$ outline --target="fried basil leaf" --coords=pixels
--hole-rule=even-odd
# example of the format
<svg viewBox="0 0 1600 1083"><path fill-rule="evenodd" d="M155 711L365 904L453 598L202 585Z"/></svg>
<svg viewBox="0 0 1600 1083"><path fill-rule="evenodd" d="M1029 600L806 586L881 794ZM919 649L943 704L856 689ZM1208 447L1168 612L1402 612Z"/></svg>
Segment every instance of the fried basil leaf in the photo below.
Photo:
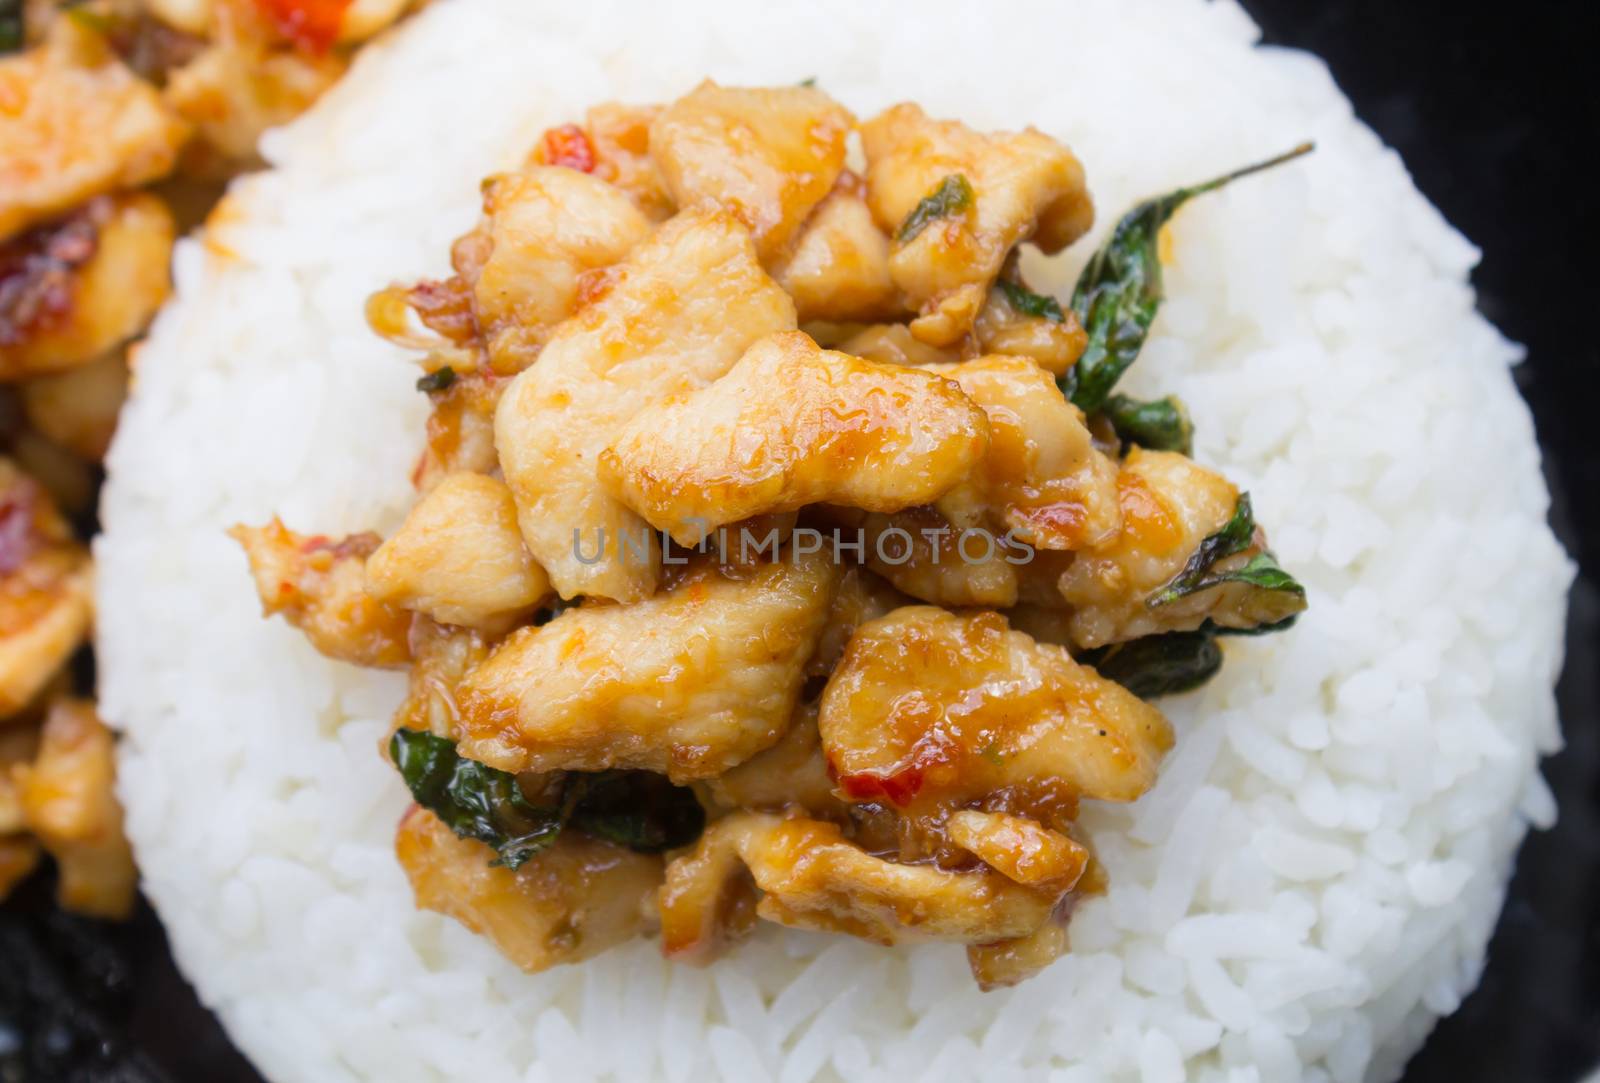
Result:
<svg viewBox="0 0 1600 1083"><path fill-rule="evenodd" d="M441 392L448 389L456 382L457 374L451 366L444 366L419 378L416 382L417 389L428 393Z"/></svg>
<svg viewBox="0 0 1600 1083"><path fill-rule="evenodd" d="M1162 273L1158 250L1159 232L1181 206L1195 196L1215 190L1231 182L1310 153L1313 144L1306 143L1286 153L1217 178L1140 203L1119 220L1110 239L1090 259L1077 282L1071 304L1088 336L1086 349L1076 364L1060 380L1063 392L1088 414L1100 409L1118 379L1135 360L1142 347L1163 298Z"/></svg>
<svg viewBox="0 0 1600 1083"><path fill-rule="evenodd" d="M561 807L539 807L526 800L514 775L460 756L453 741L422 730L398 729L390 740L390 755L417 804L435 814L460 837L474 839L489 845L498 854L492 864L515 869L554 842L570 809L564 801Z"/></svg>
<svg viewBox="0 0 1600 1083"><path fill-rule="evenodd" d="M1202 685L1217 673L1223 663L1222 653L1209 630L1174 632L1150 636L1097 649L1082 656L1079 661L1094 667L1101 676L1116 682L1143 699L1189 691Z"/></svg>
<svg viewBox="0 0 1600 1083"><path fill-rule="evenodd" d="M896 242L903 245L910 242L934 221L963 212L970 206L975 196L969 182L963 174L948 174L931 193L923 198L905 219L896 235Z"/></svg>
<svg viewBox="0 0 1600 1083"><path fill-rule="evenodd" d="M996 283L1013 309L1026 316L1046 319L1056 322L1064 322L1065 316L1056 298L1035 293L1018 283L1005 279L1000 279Z"/></svg>
<svg viewBox="0 0 1600 1083"><path fill-rule="evenodd" d="M643 770L567 774L561 778L558 803L548 806L535 805L525 797L514 775L461 756L454 742L422 730L399 729L390 740L390 754L418 805L435 814L460 837L484 842L497 852L493 864L515 869L552 844L566 826L641 852L656 852L687 844L697 838L704 825L704 812L690 789L674 786L663 777Z"/></svg>
<svg viewBox="0 0 1600 1083"><path fill-rule="evenodd" d="M1249 494L1244 492L1238 499L1234 514L1221 530L1205 538L1181 571L1147 599L1146 606L1156 608L1209 588L1230 582L1241 582L1267 592L1291 596L1290 605L1303 609L1304 587L1278 565L1270 552L1263 549L1243 565L1232 570L1218 571L1215 566L1229 557L1243 552L1253 546L1256 529Z"/></svg>
<svg viewBox="0 0 1600 1083"><path fill-rule="evenodd" d="M1187 456L1192 454L1193 427L1183 403L1175 395L1145 403L1117 393L1107 399L1102 411L1124 444L1135 444L1150 450L1178 452Z"/></svg>
<svg viewBox="0 0 1600 1083"><path fill-rule="evenodd" d="M594 836L641 852L652 853L685 845L700 836L705 820L703 809L689 789L673 785L664 776L644 771L609 771L591 775L569 774L568 785L578 790L570 825Z"/></svg>
<svg viewBox="0 0 1600 1083"><path fill-rule="evenodd" d="M20 50L24 40L24 0L0 0L0 55Z"/></svg>

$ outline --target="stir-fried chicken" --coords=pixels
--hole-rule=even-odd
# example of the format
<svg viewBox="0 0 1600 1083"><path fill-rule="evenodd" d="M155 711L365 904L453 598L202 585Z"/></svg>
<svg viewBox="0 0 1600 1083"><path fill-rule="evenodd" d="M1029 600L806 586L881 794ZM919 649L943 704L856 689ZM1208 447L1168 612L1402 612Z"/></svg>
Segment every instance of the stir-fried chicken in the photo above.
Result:
<svg viewBox="0 0 1600 1083"><path fill-rule="evenodd" d="M397 533L375 550L366 563L366 591L377 603L417 610L440 622L474 627L491 633L503 631L528 614L549 591L549 580L528 553L517 526L515 505L505 483L483 474L461 473L445 478L416 504Z"/></svg>
<svg viewBox="0 0 1600 1083"><path fill-rule="evenodd" d="M722 87L708 80L661 112L650 125L649 149L678 207L687 208L710 202L729 211L750 230L762 259L767 262L782 254L813 208L831 191L844 166L847 139L855 119L822 91L810 87L762 88Z"/></svg>
<svg viewBox="0 0 1600 1083"><path fill-rule="evenodd" d="M157 91L122 64L100 37L69 19L58 19L47 43L13 57L0 59L0 241L30 225L46 221L95 196L143 183L169 172L188 133L185 125L163 104Z"/></svg>
<svg viewBox="0 0 1600 1083"><path fill-rule="evenodd" d="M92 570L87 550L73 538L71 530L42 489L8 459L0 458L0 719L20 709L33 700L87 636L92 615Z"/></svg>
<svg viewBox="0 0 1600 1083"><path fill-rule="evenodd" d="M104 457L114 433L120 408L126 396L129 374L125 351L117 349L86 365L58 374L33 378L21 387L21 397L28 421L35 429L55 443L87 462L98 462Z"/></svg>
<svg viewBox="0 0 1600 1083"><path fill-rule="evenodd" d="M528 972L579 961L638 934L644 925L649 896L661 881L662 859L574 832L565 832L549 847L515 870L491 864L494 853L481 843L457 837L431 813L413 806L400 821L395 852L411 884L418 906L450 916L489 939L512 962Z"/></svg>
<svg viewBox="0 0 1600 1083"><path fill-rule="evenodd" d="M1105 881L1076 815L1085 801L1134 802L1151 787L1174 732L1144 698L1189 689L1215 671L1217 628L1281 626L1304 606L1304 589L1272 561L1247 500L1219 476L1159 447L1189 447L1193 427L1177 402L1136 403L1108 387L1148 326L1152 279L1127 272L1145 253L1098 254L1089 264L1095 298L1077 312L1023 284L1018 245L1054 253L1087 231L1094 214L1077 158L1040 131L984 134L900 104L861 126L868 176L845 170L852 115L814 88L733 89L707 82L665 107L607 104L545 132L520 171L486 183L483 219L451 248L452 277L384 290L368 303L369 322L393 342L423 351L431 413L412 514L391 538L305 539L281 528L240 529L263 598L336 658L409 667L409 688L383 748L415 800L395 843L420 905L455 917L528 971L580 960L655 924L668 957L703 963L762 920L892 944L929 939L961 943L981 988L1017 983L1064 953L1074 900ZM1103 315L1136 294L1140 308L1108 331ZM1133 645L1121 641L1178 629L1196 634Z"/></svg>
<svg viewBox="0 0 1600 1083"><path fill-rule="evenodd" d="M1087 232L1094 218L1081 164L1066 146L1031 128L1018 133L981 134L958 122L929 119L917 105L902 103L861 126L868 163L868 201L881 227L897 235L890 273L919 317L910 325L913 335L936 346L953 343L971 329L998 274L1015 245L1029 239L1046 253L1056 252ZM934 197L947 182L944 212L918 224L915 214L923 201Z"/></svg>
<svg viewBox="0 0 1600 1083"><path fill-rule="evenodd" d="M681 213L618 265L603 294L555 331L536 364L516 378L500 402L495 422L496 449L518 508L521 528L529 549L564 599L582 594L632 602L648 597L657 582L660 553L644 521L604 489L595 472L599 455L639 410L670 396L695 390L722 376L755 341L771 333L794 328L793 302L760 268L747 231L725 210L697 210ZM625 551L630 542L646 549L642 556ZM579 552L599 555L586 561Z"/></svg>
<svg viewBox="0 0 1600 1083"><path fill-rule="evenodd" d="M474 284L474 310L487 343L490 363L496 373L511 375L530 365L556 325L578 307L586 281L593 282L592 274L619 261L649 233L652 225L625 194L608 183L567 167L536 166L496 179L485 188L484 206L491 249Z"/></svg>
<svg viewBox="0 0 1600 1083"><path fill-rule="evenodd" d="M1304 607L1300 597L1259 590L1245 583L1224 583L1153 609L1149 597L1180 571L1206 537L1220 529L1235 512L1239 490L1221 476L1176 453L1134 450L1126 458L1116 484L1124 528L1104 545L1080 554L1057 580L1061 599L1071 610L1069 627L1074 645L1088 648L1167 631L1194 629L1207 619L1224 627L1251 628L1281 620ZM1221 568L1242 564L1265 546L1259 535L1250 549L1230 559Z"/></svg>
<svg viewBox="0 0 1600 1083"><path fill-rule="evenodd" d="M774 267L774 277L794 298L800 320L865 321L892 317L900 312L899 293L889 269L890 245L888 237L879 230L864 199L862 181L847 171L832 193L828 195L807 220L791 252Z"/></svg>
<svg viewBox="0 0 1600 1083"><path fill-rule="evenodd" d="M819 723L824 749L843 793L857 801L887 802L905 808L919 803L976 801L1003 794L1021 807L1069 805L1081 797L1130 802L1153 785L1157 764L1173 740L1170 727L1160 712L1076 661L1061 647L1040 644L1009 627L999 614L986 612L960 616L932 606L902 608L861 628L851 641L823 696Z"/></svg>
<svg viewBox="0 0 1600 1083"><path fill-rule="evenodd" d="M404 666L409 658L407 638L411 617L404 609L379 602L367 591L365 564L382 542L374 533L355 534L341 539L295 534L275 518L263 527L235 526L229 533L245 549L265 615L281 614L302 631L318 650L329 657L362 665L387 668Z"/></svg>
<svg viewBox="0 0 1600 1083"><path fill-rule="evenodd" d="M146 194L98 198L63 223L30 232L0 248L0 376L30 375L74 368L103 356L144 329L169 292L169 261L175 237L173 218L159 199Z"/></svg>
<svg viewBox="0 0 1600 1083"><path fill-rule="evenodd" d="M55 860L60 875L59 894L63 906L81 913L110 918L127 917L134 905L137 879L130 848L122 831L122 811L113 791L115 765L113 736L96 715L92 704L63 699L52 708L43 727L38 755L31 764L15 769L25 825Z"/></svg>
<svg viewBox="0 0 1600 1083"><path fill-rule="evenodd" d="M769 337L755 344L727 375L701 391L641 410L600 457L600 475L616 495L652 524L688 546L721 525L827 501L885 513L932 501L962 479L984 453L989 438L984 415L951 381L901 366L890 366L820 349L805 333L794 332Z"/></svg>
<svg viewBox="0 0 1600 1083"><path fill-rule="evenodd" d="M464 730L462 753L506 771L638 768L664 773L676 781L714 777L776 742L793 714L809 658L826 619L838 571L819 554L809 558L766 564L728 576L706 559L699 560L680 581L658 595L630 605L589 605L567 610L544 626L519 629L462 683L458 695Z"/></svg>

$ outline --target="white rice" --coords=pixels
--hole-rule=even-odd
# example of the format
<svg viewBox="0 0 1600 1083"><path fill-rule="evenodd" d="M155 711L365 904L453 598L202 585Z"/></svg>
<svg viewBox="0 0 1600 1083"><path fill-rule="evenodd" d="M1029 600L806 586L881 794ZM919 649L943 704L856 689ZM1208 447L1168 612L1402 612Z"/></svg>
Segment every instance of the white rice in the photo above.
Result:
<svg viewBox="0 0 1600 1083"><path fill-rule="evenodd" d="M1362 126L1314 56L1251 47L1257 31L1232 2L1096 0L1050 3L559 3L542 0L442 0L362 58L322 106L265 144L275 171L237 185L211 251L187 241L177 255L178 294L140 358L136 392L112 454L99 553L103 707L124 732L121 785L148 892L163 914L183 968L261 1069L274 1080L802 1080L1329 1081L1386 1080L1476 982L1518 840L1555 813L1535 765L1560 743L1552 698L1570 566L1550 534L1531 421L1507 371L1520 352L1476 314L1467 276L1478 255L1413 189L1399 159ZM1314 157L1191 205L1176 222L1168 301L1129 390L1182 393L1198 424L1197 456L1249 487L1282 561L1310 586L1311 611L1289 635L1229 642L1224 674L1201 692L1164 703L1181 735L1157 788L1137 805L1085 814L1113 886L1074 918L1072 954L1017 990L979 994L956 947L893 950L772 928L708 971L666 965L646 941L583 965L526 977L454 922L415 910L390 842L406 793L375 750L403 681L323 661L284 623L261 621L242 557L222 529L278 513L301 530L391 529L402 515L426 406L405 355L365 330L361 302L375 286L445 270L448 242L475 219L479 176L514 163L542 129L605 99L669 99L708 73L726 82L782 84L812 76L862 116L900 98L989 127L1035 124L1067 139L1086 162L1104 230L1132 200L1316 138ZM1047 268L1051 286L1067 288L1092 241Z"/></svg>

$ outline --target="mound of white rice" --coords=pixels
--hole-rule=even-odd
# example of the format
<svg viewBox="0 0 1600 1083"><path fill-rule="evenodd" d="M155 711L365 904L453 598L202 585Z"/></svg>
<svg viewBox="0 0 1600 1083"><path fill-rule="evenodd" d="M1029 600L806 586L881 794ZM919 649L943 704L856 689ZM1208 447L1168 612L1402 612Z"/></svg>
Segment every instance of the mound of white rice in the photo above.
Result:
<svg viewBox="0 0 1600 1083"><path fill-rule="evenodd" d="M122 790L146 883L186 972L265 1073L276 1080L808 1080L1297 1081L1393 1079L1427 1032L1475 984L1518 840L1554 814L1535 764L1560 741L1552 700L1570 566L1550 534L1532 424L1507 372L1519 351L1476 314L1467 276L1478 255L1411 186L1401 162L1362 126L1315 57L1252 47L1256 29L1232 2L912 3L652 4L442 0L362 58L327 101L265 146L275 171L238 184L209 243L180 246L178 293L139 360L136 393L112 454L99 543L103 708L123 730ZM284 623L262 621L241 554L222 529L279 513L300 530L392 529L405 510L426 407L406 355L366 331L362 299L390 281L446 271L447 244L475 219L479 177L516 162L541 131L604 99L668 100L708 73L725 82L778 85L812 77L862 116L901 98L989 127L1035 124L1068 140L1086 163L1104 231L1133 200L1315 138L1314 157L1192 204L1176 221L1168 301L1128 390L1182 393L1198 425L1197 456L1248 487L1282 561L1310 586L1311 611L1289 635L1228 642L1228 666L1204 691L1164 703L1180 735L1158 787L1137 805L1085 814L1113 886L1076 914L1071 955L1016 990L979 994L956 947L895 950L772 928L708 971L666 965L648 940L581 966L526 977L454 922L417 910L390 848L405 789L375 751L404 680L326 662ZM1092 245L1029 272L1065 292Z"/></svg>

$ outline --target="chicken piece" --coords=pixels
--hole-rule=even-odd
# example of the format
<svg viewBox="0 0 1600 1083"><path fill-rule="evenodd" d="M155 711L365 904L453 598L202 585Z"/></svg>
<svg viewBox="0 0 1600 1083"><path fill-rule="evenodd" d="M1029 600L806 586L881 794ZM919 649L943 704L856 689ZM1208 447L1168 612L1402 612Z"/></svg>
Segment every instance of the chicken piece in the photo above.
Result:
<svg viewBox="0 0 1600 1083"><path fill-rule="evenodd" d="M588 109L585 125L565 124L547 130L528 159L533 164L563 166L585 172L620 189L651 222L661 222L672 216L676 207L649 152L650 126L662 111L660 106L632 106L610 101Z"/></svg>
<svg viewBox="0 0 1600 1083"><path fill-rule="evenodd" d="M378 549L382 539L368 532L335 540L324 536L305 536L289 530L275 517L266 526L254 528L238 524L228 532L246 551L265 615L283 614L290 623L301 630L319 652L334 659L377 668L404 668L409 658L407 639L411 616L406 610L377 601L366 590L365 561Z"/></svg>
<svg viewBox="0 0 1600 1083"><path fill-rule="evenodd" d="M0 836L0 902L4 902L11 892L35 870L41 857L41 849L36 839L25 835Z"/></svg>
<svg viewBox="0 0 1600 1083"><path fill-rule="evenodd" d="M1030 239L1045 253L1055 253L1088 231L1094 216L1081 165L1068 148L1032 127L1018 133L981 134L958 122L931 120L917 105L906 103L892 107L860 128L868 165L868 202L880 226L896 238L890 262L891 273L909 305L920 313L910 327L915 337L934 345L951 345L970 330L1014 245ZM956 194L943 201L946 214L917 223L912 212L942 189Z"/></svg>
<svg viewBox="0 0 1600 1083"><path fill-rule="evenodd" d="M1075 887L1087 867L1089 854L1083 846L1065 834L1044 826L1029 818L1003 813L966 809L952 812L943 827L950 840L1014 882L1029 885L1059 884L1067 890Z"/></svg>
<svg viewBox="0 0 1600 1083"><path fill-rule="evenodd" d="M851 808L833 794L834 784L823 755L816 721L818 705L814 702L799 706L788 729L776 744L708 782L705 790L716 805L728 809L749 809L779 811L796 807L817 818L847 820Z"/></svg>
<svg viewBox="0 0 1600 1083"><path fill-rule="evenodd" d="M1069 949L1066 922L1054 917L1029 935L982 944L969 945L966 950L970 969L981 990L986 991L1014 985L1038 973Z"/></svg>
<svg viewBox="0 0 1600 1083"><path fill-rule="evenodd" d="M60 904L67 909L95 917L122 919L130 915L135 901L137 880L131 849L123 833L123 814L114 792L115 764L114 737L97 716L92 704L76 700L60 700L51 708L43 727L38 755L31 765L15 769L26 825L56 861L60 879L58 890Z"/></svg>
<svg viewBox="0 0 1600 1083"><path fill-rule="evenodd" d="M0 250L0 376L11 377L48 373L87 364L144 330L170 290L169 264L175 237L175 223L161 200L145 193L98 198L63 223L30 232Z"/></svg>
<svg viewBox="0 0 1600 1083"><path fill-rule="evenodd" d="M475 933L486 936L507 959L528 973L582 961L643 932L649 897L662 880L662 859L568 830L516 870L491 864L495 851L475 840L458 838L435 815L413 805L401 819L396 840L396 855L411 884L418 906L453 918Z"/></svg>
<svg viewBox="0 0 1600 1083"><path fill-rule="evenodd" d="M124 349L117 349L88 364L59 374L32 378L19 388L29 423L43 435L81 458L93 462L101 461L109 447L121 407L127 395L129 371Z"/></svg>
<svg viewBox="0 0 1600 1083"><path fill-rule="evenodd" d="M584 606L567 610L543 626L518 629L462 683L458 695L463 727L461 754L509 772L643 768L682 782L716 776L775 743L792 718L808 661L826 618L838 570L818 553L724 576L709 559L700 558L670 590L628 606Z"/></svg>
<svg viewBox="0 0 1600 1083"><path fill-rule="evenodd" d="M854 125L854 117L825 93L810 87L754 88L722 87L708 80L661 112L650 125L649 149L676 204L684 209L712 201L730 212L750 230L763 263L782 256L807 217L833 188L844 166L847 138Z"/></svg>
<svg viewBox="0 0 1600 1083"><path fill-rule="evenodd" d="M37 722L14 724L12 720L5 720L0 731L0 836L9 836L26 830L21 794L15 770L31 763L37 754L39 742Z"/></svg>
<svg viewBox="0 0 1600 1083"><path fill-rule="evenodd" d="M1039 549L1078 550L1108 541L1120 529L1116 463L1095 449L1082 412L1064 397L1049 374L1027 358L993 355L951 366L930 366L927 370L952 378L985 411L990 429L988 453L966 483L971 491L950 493L954 499L985 506L987 520L1010 532L1011 536Z"/></svg>
<svg viewBox="0 0 1600 1083"><path fill-rule="evenodd" d="M447 389L432 394L432 409L426 425L424 450L412 474L412 481L419 492L427 493L446 478L461 473L489 474L498 468L498 459L495 444L495 414L498 404L510 381L485 370L466 373L454 379Z"/></svg>
<svg viewBox="0 0 1600 1083"><path fill-rule="evenodd" d="M868 325L843 339L837 347L841 352L885 363L904 365L928 365L959 362L962 358L958 351L929 345L913 336L908 325L897 323Z"/></svg>
<svg viewBox="0 0 1600 1083"><path fill-rule="evenodd" d="M92 617L92 566L87 550L74 540L71 529L39 486L8 459L0 458L0 719L27 706L87 637Z"/></svg>
<svg viewBox="0 0 1600 1083"><path fill-rule="evenodd" d="M867 321L892 318L901 312L898 290L889 272L890 243L887 237L879 230L864 199L860 180L847 171L835 188L806 221L791 251L774 266L774 278L793 296L800 320Z"/></svg>
<svg viewBox="0 0 1600 1083"><path fill-rule="evenodd" d="M501 633L532 611L549 592L549 579L529 555L518 530L515 505L508 488L501 481L482 474L462 473L446 477L414 506L400 529L371 555L366 564L366 591L375 602L423 612L438 622L473 627L491 634Z"/></svg>
<svg viewBox="0 0 1600 1083"><path fill-rule="evenodd" d="M990 289L987 300L974 325L974 335L979 349L985 353L1028 357L1053 376L1061 377L1075 364L1087 345L1087 335L1071 307L1060 306L1062 318L1057 320L1042 316L1031 316L1017 309L998 283Z"/></svg>
<svg viewBox="0 0 1600 1083"><path fill-rule="evenodd" d="M979 503L971 503L970 487L963 484L960 502L947 493L937 506L919 506L889 515L857 513L850 509L830 509L837 520L862 532L868 568L906 594L926 602L953 607L1006 607L1015 603L1018 596L1018 564L1026 563L1027 553L1008 545L990 529L985 508Z"/></svg>
<svg viewBox="0 0 1600 1083"><path fill-rule="evenodd" d="M857 802L887 802L897 807L962 804L1006 793L1015 807L1071 807L1079 797L1125 802L1134 800L1154 784L1157 765L1173 741L1171 727L1160 711L1073 660L1064 648L1038 644L991 611L960 616L935 607L906 607L862 627L851 641L822 698L819 726L826 754L843 795Z"/></svg>
<svg viewBox="0 0 1600 1083"><path fill-rule="evenodd" d="M403 728L427 731L437 736L458 739L460 713L457 701L458 690L462 680L489 656L492 642L473 629L441 624L421 617L412 622L408 642L411 664L408 670L408 693L393 717L390 734L386 735L381 746L385 753L393 730Z"/></svg>
<svg viewBox="0 0 1600 1083"><path fill-rule="evenodd" d="M1048 921L1064 889L1020 885L984 867L955 872L930 865L904 865L876 858L844 839L839 828L831 823L738 811L708 826L693 852L670 863L658 895L664 952L670 958L702 961L719 938L717 905L737 883L742 863L763 895L755 909L761 918L794 927L843 932L886 945L929 940L975 943L1031 934Z"/></svg>
<svg viewBox="0 0 1600 1083"><path fill-rule="evenodd" d="M484 203L490 251L474 282L474 310L487 344L490 365L496 374L511 375L531 365L556 325L580 305L586 279L621 259L651 232L652 225L622 190L577 170L555 166L532 166L518 173L497 177L485 187Z"/></svg>
<svg viewBox="0 0 1600 1083"><path fill-rule="evenodd" d="M495 418L495 446L518 508L520 527L529 549L564 599L584 595L634 602L653 593L659 572L659 550L644 521L605 490L596 474L597 458L639 410L663 398L696 390L723 375L758 338L795 327L793 303L758 265L747 231L725 211L699 210L683 212L660 229L611 272L605 292L556 330L536 365L517 376L501 399Z"/></svg>
<svg viewBox="0 0 1600 1083"><path fill-rule="evenodd" d="M14 57L0 59L0 242L32 224L46 221L98 195L147 183L172 171L188 127L163 105L158 93L119 61L103 39L71 19L55 20L46 43Z"/></svg>
<svg viewBox="0 0 1600 1083"><path fill-rule="evenodd" d="M1247 628L1285 618L1301 606L1279 611L1281 603L1297 601L1292 596L1263 591L1242 583L1231 583L1201 591L1157 608L1148 607L1147 599L1181 570L1206 537L1222 528L1231 518L1238 500L1238 489L1221 476L1176 453L1134 448L1124 461L1116 482L1123 529L1100 547L1080 553L1058 578L1059 596L1072 611L1069 626L1073 644L1081 648L1092 648L1162 632L1194 629L1208 619L1224 626ZM1226 570L1246 561L1265 546L1259 534L1252 548L1217 566Z"/></svg>
<svg viewBox="0 0 1600 1083"><path fill-rule="evenodd" d="M931 501L961 480L986 452L988 432L984 414L950 381L902 366L888 366L821 349L801 331L768 337L752 346L728 374L705 389L643 408L599 457L600 478L620 500L683 545L694 545L717 527L761 514L780 513L822 501L887 513Z"/></svg>
<svg viewBox="0 0 1600 1083"><path fill-rule="evenodd" d="M205 144L230 163L253 161L262 132L298 117L340 78L348 62L338 53L271 48L249 36L227 33L169 76L164 95L167 105L193 127ZM218 164L218 172L231 172L232 165Z"/></svg>
<svg viewBox="0 0 1600 1083"><path fill-rule="evenodd" d="M830 610L815 653L807 665L807 675L813 677L825 677L833 671L851 638L859 627L904 605L913 604L909 598L879 576L863 567L852 567L845 570L834 594Z"/></svg>

